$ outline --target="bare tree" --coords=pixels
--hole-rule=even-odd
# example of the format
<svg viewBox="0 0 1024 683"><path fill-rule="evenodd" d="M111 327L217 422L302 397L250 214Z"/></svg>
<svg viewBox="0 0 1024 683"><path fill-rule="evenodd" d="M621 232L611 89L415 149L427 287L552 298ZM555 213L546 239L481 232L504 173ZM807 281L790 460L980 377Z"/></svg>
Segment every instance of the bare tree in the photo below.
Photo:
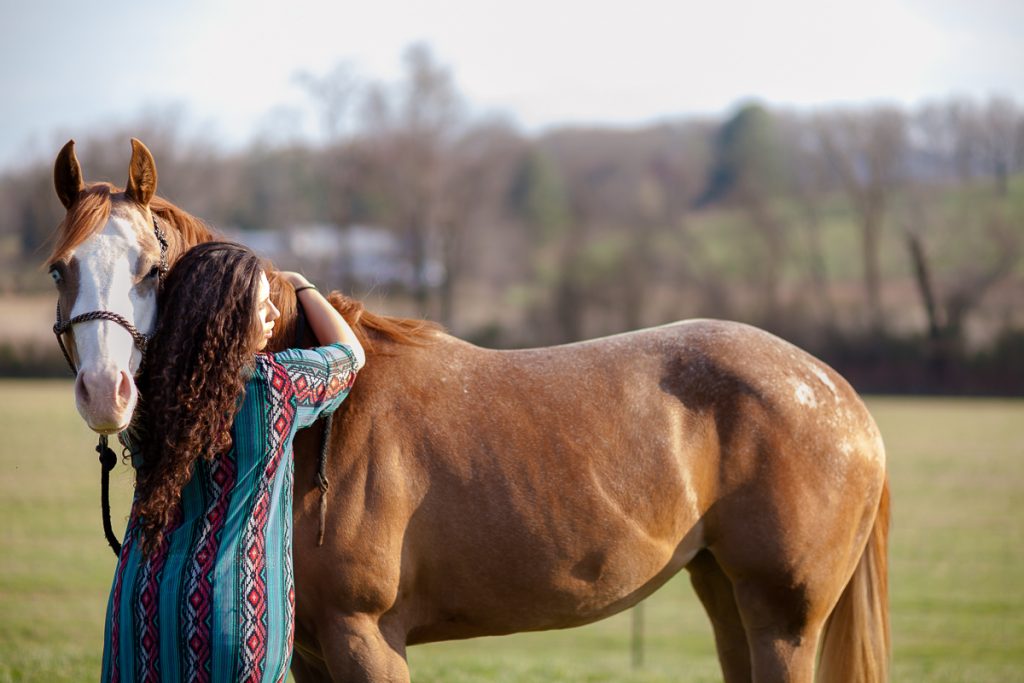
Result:
<svg viewBox="0 0 1024 683"><path fill-rule="evenodd" d="M941 210L937 202L931 201L923 190L912 192L903 228L904 238L913 270L916 285L927 320L927 334L929 342L929 362L936 379L943 382L953 361L964 353L968 318L977 311L988 293L1012 274L1020 260L1021 242L1019 234L1010 226L1005 215L999 210L989 211L969 240L964 240L964 229L951 230L946 226L945 234L957 234L956 249L960 257L959 262L938 272L930 247L935 248L936 239L928 240L927 235L940 232Z"/></svg>
<svg viewBox="0 0 1024 683"><path fill-rule="evenodd" d="M815 301L819 310L818 317L823 323L827 334L837 331L835 303L825 257L825 248L822 240L823 218L823 203L829 190L829 164L828 159L813 129L807 125L805 120L788 118L784 120L784 134L791 157L792 181L790 190L799 212L798 220L804 228L806 239L806 265L810 280L810 295Z"/></svg>
<svg viewBox="0 0 1024 683"><path fill-rule="evenodd" d="M1021 114L1013 101L1004 97L993 97L987 104L982 113L983 127L982 146L984 162L995 181L998 195L1005 198L1009 191L1009 177L1014 168L1018 151L1023 143L1019 138L1021 134Z"/></svg>
<svg viewBox="0 0 1024 683"><path fill-rule="evenodd" d="M502 209L502 203L513 180L517 162L521 155L522 142L517 134L503 122L493 121L473 126L456 141L449 152L448 171L445 175L437 213L437 225L441 257L444 271L439 286L439 314L441 323L450 328L456 327L456 315L457 287L465 276L470 256L468 249L472 237L470 233L496 221Z"/></svg>
<svg viewBox="0 0 1024 683"><path fill-rule="evenodd" d="M983 125L981 113L974 101L962 98L954 98L949 100L929 102L920 108L913 120L914 131L919 140L920 150L936 165L936 171L933 175L934 180L942 180L948 177L956 179L962 184L970 182L981 164L982 152Z"/></svg>
<svg viewBox="0 0 1024 683"><path fill-rule="evenodd" d="M349 62L341 61L323 75L317 75L309 71L303 70L295 74L294 81L301 86L316 104L320 115L322 128L325 140L328 144L335 143L346 137L345 133L350 123L354 103L362 88L362 82L357 76L353 67Z"/></svg>
<svg viewBox="0 0 1024 683"><path fill-rule="evenodd" d="M881 236L891 193L899 187L904 177L904 166L907 142L905 117L901 111L890 108L880 108L859 113L839 113L818 118L817 127L821 142L853 208L860 222L864 288L866 300L869 328L874 332L881 332L885 326L881 295L882 277L880 267Z"/></svg>
<svg viewBox="0 0 1024 683"><path fill-rule="evenodd" d="M438 212L446 175L450 172L448 156L453 143L461 131L464 119L463 104L449 70L437 63L426 45L414 45L405 52L405 78L396 91L377 85L369 90L363 110L364 127L378 167L378 173L395 205L393 218L405 244L413 273L413 296L423 313L428 313L432 283L428 266L435 251Z"/></svg>
<svg viewBox="0 0 1024 683"><path fill-rule="evenodd" d="M728 284L710 254L705 243L694 230L690 215L691 208L703 191L705 171L710 164L712 149L711 143L716 126L713 121L695 120L684 124L676 125L665 131L666 136L659 144L660 151L654 154L649 170L658 190L661 214L659 222L679 248L678 253L671 254L668 266L673 286L679 288L679 293L694 292L697 303L682 303L680 308L673 308L668 318L688 317L696 314L730 318L733 308Z"/></svg>
<svg viewBox="0 0 1024 683"><path fill-rule="evenodd" d="M319 171L327 184L327 191L323 199L327 220L338 228L341 239L340 262L337 266L341 273L341 287L348 292L355 287L351 234L353 219L352 197L357 180L355 174L358 166L353 141L357 134L352 128L351 122L358 97L362 94L363 85L348 62L340 62L320 77L305 70L296 74L295 81L304 88L319 109L325 146L318 159Z"/></svg>
<svg viewBox="0 0 1024 683"><path fill-rule="evenodd" d="M49 284L48 280L42 277L31 277L24 267L26 260L34 267L45 258L47 241L63 215L63 208L53 193L53 175L48 167L34 167L17 174L12 174L4 178L0 187L0 223L3 233L16 235L17 250L10 262L3 263L3 274L0 278L0 291L13 290L23 287L36 288ZM0 258L6 261L6 253L0 253Z"/></svg>

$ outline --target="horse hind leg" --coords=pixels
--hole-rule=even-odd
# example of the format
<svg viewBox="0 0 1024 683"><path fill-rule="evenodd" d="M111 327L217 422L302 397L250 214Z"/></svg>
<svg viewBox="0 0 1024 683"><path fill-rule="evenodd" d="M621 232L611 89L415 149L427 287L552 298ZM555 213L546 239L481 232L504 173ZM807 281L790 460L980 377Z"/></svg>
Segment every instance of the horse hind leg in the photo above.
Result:
<svg viewBox="0 0 1024 683"><path fill-rule="evenodd" d="M737 606L744 625L749 646L751 669L750 680L754 683L812 683L814 675L814 663L823 620L819 614L823 611L812 606L818 601L810 599L803 588L784 582L767 581L761 578L736 581L734 585Z"/></svg>
<svg viewBox="0 0 1024 683"><path fill-rule="evenodd" d="M726 683L750 682L757 683L809 683L813 680L814 662L825 610L820 597L810 594L804 586L796 585L784 570L774 571L759 566L759 571L727 573L712 550L704 549L688 566L692 583L712 622L719 659Z"/></svg>
<svg viewBox="0 0 1024 683"><path fill-rule="evenodd" d="M751 668L750 651L746 634L736 602L732 583L709 551L703 549L686 567L690 575L691 582L708 615L713 627L717 651L725 683L748 683L751 679Z"/></svg>
<svg viewBox="0 0 1024 683"><path fill-rule="evenodd" d="M731 580L736 606L745 630L750 653L751 679L754 683L811 683L814 677L815 659L824 624L849 583L856 567L861 574L849 601L863 615L845 620L857 631L871 628L881 634L873 638L854 632L847 650L853 650L859 666L842 670L861 672L853 675L832 675L832 680L852 681L885 680L886 645L877 641L886 640L884 586L887 519L884 509L865 520L872 541L865 552L856 542L861 530L849 522L851 514L833 513L831 525L827 515L791 514L786 525L776 525L787 534L765 532L765 527L743 530L735 528L722 531L722 541L709 548L722 572ZM874 652L860 652L870 643L877 643ZM873 604L860 606L873 596ZM867 552L871 556L864 562L861 556ZM854 542L842 543L844 535ZM811 525L807 520L814 519L819 525ZM739 513L731 518L741 520Z"/></svg>

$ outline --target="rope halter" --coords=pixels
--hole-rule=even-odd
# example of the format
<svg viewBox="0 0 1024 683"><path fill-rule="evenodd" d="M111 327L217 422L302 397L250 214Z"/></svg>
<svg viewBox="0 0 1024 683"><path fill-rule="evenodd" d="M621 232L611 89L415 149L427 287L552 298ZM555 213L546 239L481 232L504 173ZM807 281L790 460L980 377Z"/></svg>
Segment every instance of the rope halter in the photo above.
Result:
<svg viewBox="0 0 1024 683"><path fill-rule="evenodd" d="M77 370L63 341L63 336L74 324L95 320L107 320L118 324L130 334L136 347L144 357L149 340L149 336L142 333L126 318L112 311L100 310L87 312L73 317L67 320L63 320L58 298L56 309L56 319L53 330L60 348L72 372L77 375ZM165 234L159 227L155 216L153 216L153 223L155 236L160 245L160 262L158 266L158 275L161 285L164 276L168 269L168 242Z"/></svg>

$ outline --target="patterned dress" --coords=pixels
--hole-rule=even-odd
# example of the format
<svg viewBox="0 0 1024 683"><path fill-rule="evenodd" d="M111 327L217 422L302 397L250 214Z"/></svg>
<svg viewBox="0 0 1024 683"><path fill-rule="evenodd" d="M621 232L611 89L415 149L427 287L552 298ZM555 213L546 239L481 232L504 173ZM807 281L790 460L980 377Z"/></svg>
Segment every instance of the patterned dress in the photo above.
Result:
<svg viewBox="0 0 1024 683"><path fill-rule="evenodd" d="M294 596L292 558L293 439L297 429L311 425L318 416L334 411L349 392L355 377L355 357L349 346L336 344L316 349L257 354L253 375L246 383L242 406L232 427L233 449L211 461L197 460L192 478L183 490L180 507L159 548L147 560L141 557L136 513L131 512L109 599L105 632L102 681L144 682L170 681L255 682L284 680L290 665L294 631Z"/></svg>

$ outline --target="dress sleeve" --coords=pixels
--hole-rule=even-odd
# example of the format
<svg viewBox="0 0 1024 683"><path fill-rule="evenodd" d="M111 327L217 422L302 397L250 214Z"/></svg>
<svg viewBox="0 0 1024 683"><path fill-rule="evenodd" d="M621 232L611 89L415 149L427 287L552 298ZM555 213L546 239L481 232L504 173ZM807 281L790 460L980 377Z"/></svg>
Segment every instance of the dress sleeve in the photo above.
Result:
<svg viewBox="0 0 1024 683"><path fill-rule="evenodd" d="M296 421L300 428L308 427L320 416L332 413L347 396L354 382L358 369L354 353L349 345L339 343L311 349L290 349L273 354L274 360L284 368L293 385L297 409Z"/></svg>

